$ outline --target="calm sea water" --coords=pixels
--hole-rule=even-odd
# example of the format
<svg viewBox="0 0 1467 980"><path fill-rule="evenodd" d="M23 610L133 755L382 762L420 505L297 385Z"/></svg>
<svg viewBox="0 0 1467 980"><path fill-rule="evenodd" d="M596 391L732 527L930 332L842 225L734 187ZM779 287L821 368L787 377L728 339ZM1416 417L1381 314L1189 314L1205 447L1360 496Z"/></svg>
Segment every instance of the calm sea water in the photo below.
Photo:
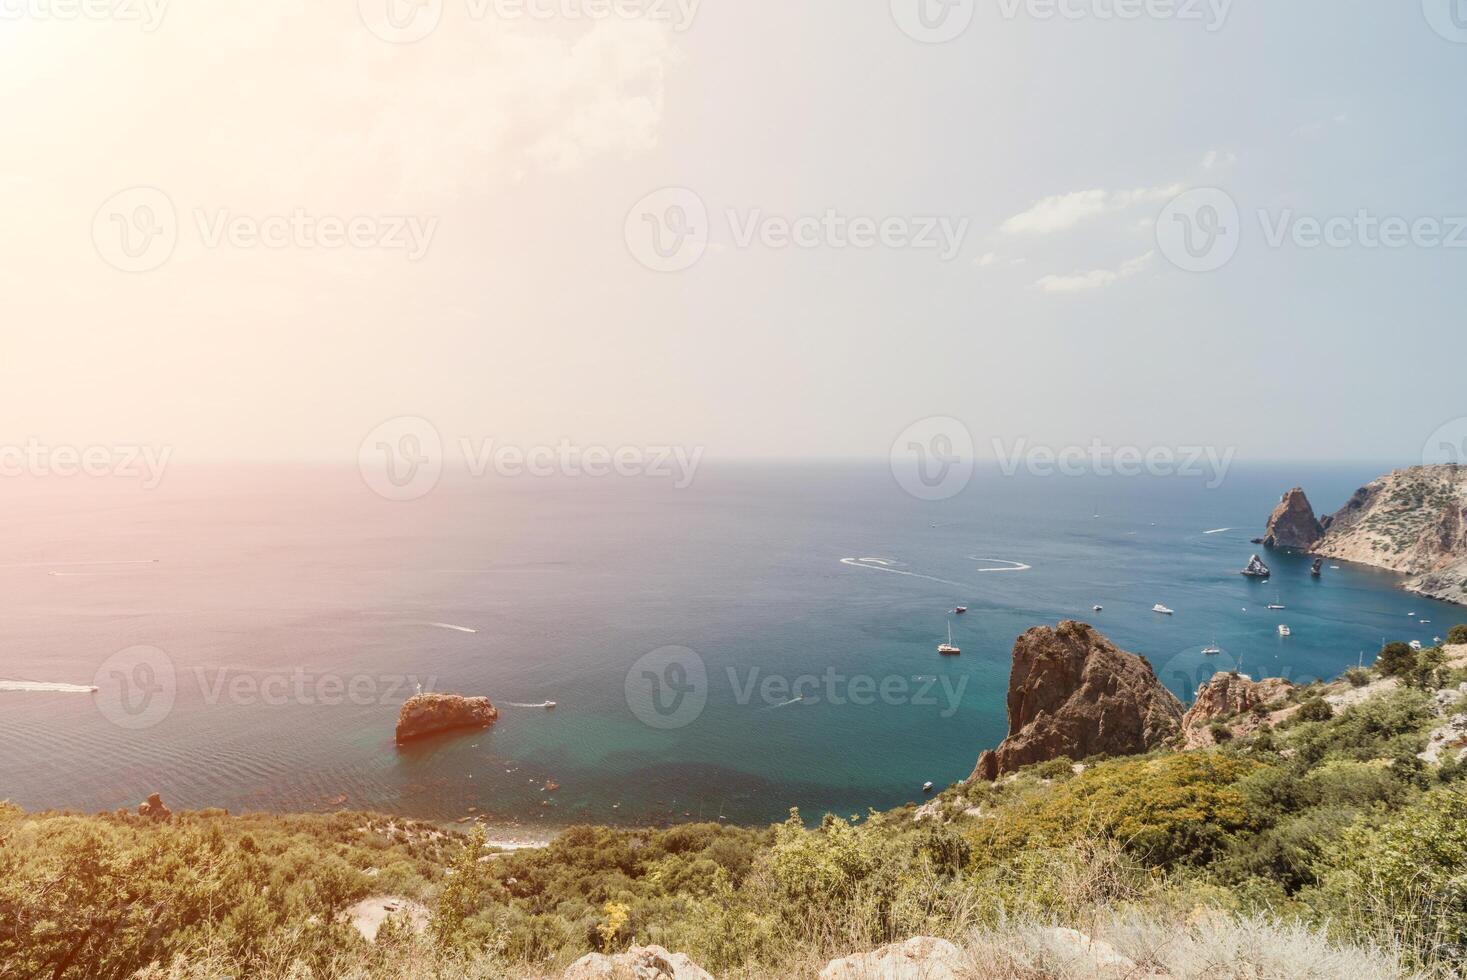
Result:
<svg viewBox="0 0 1467 980"><path fill-rule="evenodd" d="M691 816L755 823L781 818L790 806L849 814L921 798L921 783L958 781L1004 733L1008 659L1015 636L1030 626L1081 617L1148 659L1184 700L1212 670L1237 665L1250 675L1333 676L1390 639L1432 640L1467 612L1396 591L1397 576L1350 565L1312 581L1305 557L1270 553L1275 578L1265 585L1237 575L1279 494L1299 482L1326 512L1390 464L1300 468L1235 467L1219 489L1191 479L1003 477L990 469L953 500L926 504L903 494L882 465L708 465L689 490L640 480L448 481L423 501L390 504L369 493L354 470L263 468L173 474L154 492L96 482L4 486L0 680L103 685L102 693L0 692L0 795L31 809L128 807L157 790L174 806L307 810L349 806L448 820L476 810L497 821L653 823ZM490 696L504 712L493 730L396 748L392 727L415 676L431 689ZM647 653L671 646L692 651L708 680L679 707L683 727L653 728L628 707L627 675L640 684ZM660 660L650 666L669 694L698 681ZM962 657L937 656L950 622ZM131 647L155 650L143 675ZM1227 654L1207 659L1200 649L1215 640ZM782 686L803 676L819 679L792 693ZM1158 601L1177 610L1171 618L1150 612ZM557 710L519 707L552 699Z"/></svg>

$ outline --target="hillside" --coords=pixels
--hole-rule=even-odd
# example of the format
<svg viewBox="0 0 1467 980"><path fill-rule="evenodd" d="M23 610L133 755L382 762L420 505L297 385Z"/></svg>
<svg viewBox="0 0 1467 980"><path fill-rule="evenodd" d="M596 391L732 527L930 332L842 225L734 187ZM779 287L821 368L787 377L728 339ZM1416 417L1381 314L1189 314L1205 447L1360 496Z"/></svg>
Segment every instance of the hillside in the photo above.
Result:
<svg viewBox="0 0 1467 980"><path fill-rule="evenodd" d="M0 978L87 978L452 978L641 976L654 978L857 977L1045 978L1144 976L1182 978L1447 977L1467 964L1467 765L1467 646L1417 652L1393 643L1375 665L1332 684L1264 686L1269 702L1238 698L1236 684L1220 683L1188 723L1208 735L1125 759L1051 760L999 778L952 786L924 806L859 817L829 816L812 828L797 817L763 830L698 823L657 832L572 828L542 850L498 853L483 837L360 812L303 817L204 813L31 814L0 806Z"/></svg>

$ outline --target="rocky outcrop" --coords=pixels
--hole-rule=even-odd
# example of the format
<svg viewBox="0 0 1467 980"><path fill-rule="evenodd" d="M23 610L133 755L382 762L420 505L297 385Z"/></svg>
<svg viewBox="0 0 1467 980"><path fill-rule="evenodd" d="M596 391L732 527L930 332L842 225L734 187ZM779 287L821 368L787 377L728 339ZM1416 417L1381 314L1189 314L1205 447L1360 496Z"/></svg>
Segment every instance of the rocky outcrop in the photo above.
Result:
<svg viewBox="0 0 1467 980"><path fill-rule="evenodd" d="M1199 687L1195 701L1182 718L1182 745L1187 749L1204 747L1216 743L1210 726L1215 722L1228 718L1228 729L1235 736L1245 735L1265 725L1266 719L1251 714L1255 706L1269 704L1287 695L1293 685L1281 678L1266 678L1256 682L1239 673L1219 672Z"/></svg>
<svg viewBox="0 0 1467 980"><path fill-rule="evenodd" d="M1324 530L1302 488L1296 487L1286 493L1269 518L1263 543L1268 547L1309 549L1323 536Z"/></svg>
<svg viewBox="0 0 1467 980"><path fill-rule="evenodd" d="M137 812L139 816L161 821L166 820L172 815L172 811L162 802L160 794L154 793L148 796L146 801L138 806Z"/></svg>
<svg viewBox="0 0 1467 980"><path fill-rule="evenodd" d="M820 980L956 980L962 967L962 953L952 942L932 937L914 937L901 943L893 943L866 954L858 954L829 962L819 975Z"/></svg>
<svg viewBox="0 0 1467 980"><path fill-rule="evenodd" d="M1031 764L1064 756L1079 759L1098 754L1125 755L1148 751L1179 732L1183 710L1181 703L1161 684L1147 660L1118 648L1090 625L1067 620L1056 628L1036 627L1019 636L1014 647L1007 702L1009 734L996 750L983 752L971 778L989 780Z"/></svg>
<svg viewBox="0 0 1467 980"><path fill-rule="evenodd" d="M633 947L627 953L612 955L594 953L586 955L571 965L563 975L563 980L612 980L698 980L713 980L712 976L690 960L684 953L671 953L662 947L661 946Z"/></svg>
<svg viewBox="0 0 1467 980"><path fill-rule="evenodd" d="M498 711L487 698L479 697L473 698L450 694L418 694L406 701L401 708L396 730L396 739L399 743L443 732L462 729L481 729L491 726L498 718Z"/></svg>
<svg viewBox="0 0 1467 980"><path fill-rule="evenodd" d="M1271 576L1271 570L1259 555L1255 554L1251 556L1247 565L1240 573L1246 577L1261 578L1267 578Z"/></svg>
<svg viewBox="0 0 1467 980"><path fill-rule="evenodd" d="M1467 466L1447 464L1407 468L1392 472L1357 490L1343 508L1325 521L1326 534L1312 549L1319 555L1391 569L1409 576L1403 587L1419 594L1458 603L1467 603Z"/></svg>

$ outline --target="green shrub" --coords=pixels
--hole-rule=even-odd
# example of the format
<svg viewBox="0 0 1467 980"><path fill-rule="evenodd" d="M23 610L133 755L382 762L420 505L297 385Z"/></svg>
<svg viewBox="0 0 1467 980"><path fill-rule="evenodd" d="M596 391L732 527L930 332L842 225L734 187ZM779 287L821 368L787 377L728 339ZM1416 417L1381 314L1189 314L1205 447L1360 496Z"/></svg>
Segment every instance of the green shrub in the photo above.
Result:
<svg viewBox="0 0 1467 980"><path fill-rule="evenodd" d="M1357 667L1348 669L1345 673L1345 678L1352 687L1359 688L1368 685L1373 679L1370 671L1366 669Z"/></svg>
<svg viewBox="0 0 1467 980"><path fill-rule="evenodd" d="M1406 643L1398 641L1387 644L1382 648L1378 655L1374 666L1377 671L1384 676L1399 676L1416 665L1416 651Z"/></svg>
<svg viewBox="0 0 1467 980"><path fill-rule="evenodd" d="M1453 645L1467 644L1467 624L1460 624L1451 628L1448 635L1447 642Z"/></svg>
<svg viewBox="0 0 1467 980"><path fill-rule="evenodd" d="M1330 720L1335 715L1332 706L1321 697L1316 696L1304 701L1301 705L1297 713L1298 718L1303 721L1311 721L1318 722Z"/></svg>

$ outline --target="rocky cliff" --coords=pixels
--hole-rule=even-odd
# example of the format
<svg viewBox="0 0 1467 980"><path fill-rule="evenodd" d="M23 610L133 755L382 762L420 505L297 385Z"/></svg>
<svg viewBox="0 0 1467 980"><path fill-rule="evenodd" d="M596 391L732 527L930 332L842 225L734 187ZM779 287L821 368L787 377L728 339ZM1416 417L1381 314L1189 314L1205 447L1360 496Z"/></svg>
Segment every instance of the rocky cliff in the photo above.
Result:
<svg viewBox="0 0 1467 980"><path fill-rule="evenodd" d="M1392 472L1357 490L1343 508L1322 522L1323 534L1310 549L1321 556L1387 568L1408 575L1404 588L1432 598L1467 604L1467 467L1456 465L1410 467Z"/></svg>
<svg viewBox="0 0 1467 980"><path fill-rule="evenodd" d="M1296 487L1286 493L1269 518L1264 543L1267 547L1277 547L1309 549L1322 537L1324 530L1302 488Z"/></svg>
<svg viewBox="0 0 1467 980"><path fill-rule="evenodd" d="M451 730L488 727L498 719L498 711L486 697L471 698L450 694L418 694L406 701L401 708L396 730L396 739L399 743Z"/></svg>
<svg viewBox="0 0 1467 980"><path fill-rule="evenodd" d="M1257 682L1239 673L1219 672L1199 687L1195 701L1182 718L1182 748L1208 747L1216 742L1210 726L1215 722L1225 722L1232 736L1245 735L1263 726L1267 718L1252 714L1253 709L1285 697L1292 688L1290 682L1281 678L1266 678Z"/></svg>
<svg viewBox="0 0 1467 980"><path fill-rule="evenodd" d="M1120 755L1141 753L1158 745L1179 731L1183 711L1181 703L1161 684L1147 660L1120 649L1088 624L1065 620L1057 628L1035 627L1018 638L1014 647L1007 703L1009 734L996 750L983 752L971 778L991 780L1027 765L1064 756L1079 759L1097 754Z"/></svg>

